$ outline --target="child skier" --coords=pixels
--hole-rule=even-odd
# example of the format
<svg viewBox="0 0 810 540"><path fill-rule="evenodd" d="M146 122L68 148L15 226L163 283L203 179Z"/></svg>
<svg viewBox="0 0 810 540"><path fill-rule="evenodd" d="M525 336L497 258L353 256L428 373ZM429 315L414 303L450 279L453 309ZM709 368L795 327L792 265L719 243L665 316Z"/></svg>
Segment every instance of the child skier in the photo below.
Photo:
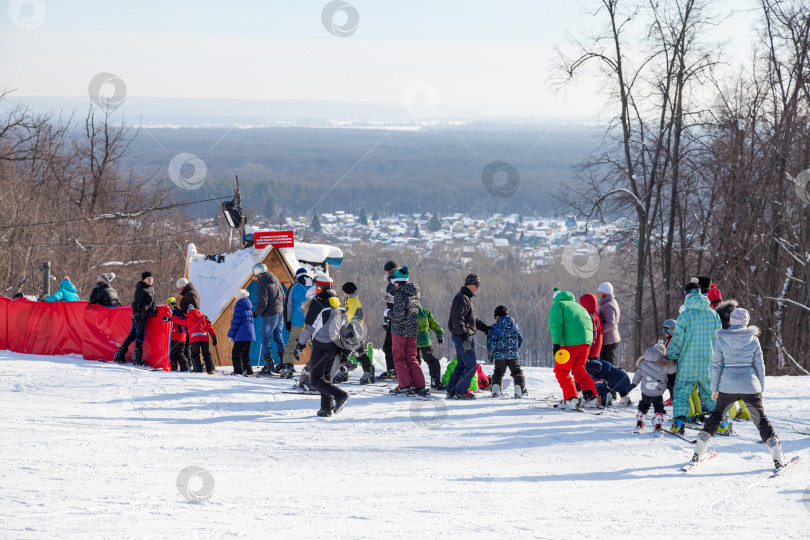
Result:
<svg viewBox="0 0 810 540"><path fill-rule="evenodd" d="M593 380L596 387L601 406L606 407L609 402L609 396L612 400L611 392L615 392L620 396L622 405L631 405L632 403L628 395L633 387L627 372L623 369L613 365L608 362L595 359L589 359L586 363L586 370Z"/></svg>
<svg viewBox="0 0 810 540"><path fill-rule="evenodd" d="M231 325L227 335L233 344L232 353L232 362L234 370L234 375L243 375L251 378L254 374L252 368L250 356L250 348L256 336L253 321L253 307L249 297L249 291L240 288L234 295L236 301Z"/></svg>
<svg viewBox="0 0 810 540"><path fill-rule="evenodd" d="M647 349L642 357L638 358L637 367L633 380L632 389L641 384L642 398L638 405L637 422L634 434L643 431L644 425L644 417L649 410L651 403L655 412L654 423L654 429L657 434L661 431L665 411L663 399L663 394L666 388L667 374L677 373L677 365L671 360L667 358L667 350L661 340L657 344Z"/></svg>
<svg viewBox="0 0 810 540"><path fill-rule="evenodd" d="M759 329L755 327L749 327L749 313L746 309L737 308L730 314L730 328L716 331L717 338L711 365L711 379L710 386L712 397L717 403L699 435L692 461L700 461L704 459L709 440L717 431L728 409L738 400L743 400L756 420L761 439L767 446L777 470L785 466L787 461L782 451L780 442L764 411L762 400L765 380L765 368L761 347L758 339Z"/></svg>
<svg viewBox="0 0 810 540"><path fill-rule="evenodd" d="M491 386L492 397L497 397L501 395L502 380L508 366L514 382L514 394L517 399L523 397L526 393L524 376L518 358L518 351L523 342L523 336L517 324L509 314L506 306L500 305L494 309L495 322L488 333L487 346L495 365Z"/></svg>
<svg viewBox="0 0 810 540"><path fill-rule="evenodd" d="M430 311L420 306L418 312L417 354L420 364L423 359L428 366L431 382L431 389L438 390L445 390L446 386L442 382L440 362L435 356L432 348L431 331L435 333L438 343L441 344L444 342L444 331L441 326L435 319Z"/></svg>
<svg viewBox="0 0 810 540"><path fill-rule="evenodd" d="M187 329L185 325L187 322L186 317L179 307L178 303L174 297L170 297L166 302L171 311L171 316L163 318L163 321L172 322L172 329L170 337L170 359L171 371L189 372L189 363L185 353L185 346L187 334Z"/></svg>
<svg viewBox="0 0 810 540"><path fill-rule="evenodd" d="M202 370L201 354L205 365L205 371L209 374L215 374L214 365L209 346L209 335L212 344L217 347L217 337L213 327L210 321L199 309L191 308L186 315L187 319L187 324L191 353L191 359L194 371L201 374Z"/></svg>

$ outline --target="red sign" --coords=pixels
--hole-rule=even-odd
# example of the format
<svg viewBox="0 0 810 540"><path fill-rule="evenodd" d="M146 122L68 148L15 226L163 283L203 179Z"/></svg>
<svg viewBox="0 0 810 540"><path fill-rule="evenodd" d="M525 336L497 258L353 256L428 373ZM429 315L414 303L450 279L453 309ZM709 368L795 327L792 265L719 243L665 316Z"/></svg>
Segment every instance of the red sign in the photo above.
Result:
<svg viewBox="0 0 810 540"><path fill-rule="evenodd" d="M258 250L271 246L275 248L290 248L294 247L293 231L271 231L267 232L254 232L254 247Z"/></svg>

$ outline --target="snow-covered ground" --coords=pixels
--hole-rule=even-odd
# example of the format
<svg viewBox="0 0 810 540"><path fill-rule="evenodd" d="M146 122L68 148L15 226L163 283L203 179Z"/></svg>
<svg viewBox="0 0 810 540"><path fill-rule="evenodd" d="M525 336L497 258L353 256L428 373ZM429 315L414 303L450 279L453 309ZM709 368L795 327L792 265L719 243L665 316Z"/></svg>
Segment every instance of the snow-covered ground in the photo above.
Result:
<svg viewBox="0 0 810 540"><path fill-rule="evenodd" d="M796 422L810 423L810 389L805 378L768 378L765 405L789 455L800 453L805 461L780 478L766 479L772 467L764 445L737 438L715 437L711 444L721 455L688 475L675 469L690 458L692 445L670 436L656 441L651 434L632 435L633 411L610 411L598 416L536 408L541 403L533 400L419 401L369 393L355 395L341 414L327 420L315 417L319 398L281 393L290 381L143 371L68 357L35 357L0 350L0 538L122 537L441 538L479 537L528 538L648 538L652 537L753 538L806 538L810 517L810 467L807 463L810 437L796 434L790 426ZM528 368L529 389L534 397L560 393L549 369ZM177 487L188 477L189 490L211 496L205 502L189 502ZM738 423L735 428L746 437L757 437L751 423Z"/></svg>

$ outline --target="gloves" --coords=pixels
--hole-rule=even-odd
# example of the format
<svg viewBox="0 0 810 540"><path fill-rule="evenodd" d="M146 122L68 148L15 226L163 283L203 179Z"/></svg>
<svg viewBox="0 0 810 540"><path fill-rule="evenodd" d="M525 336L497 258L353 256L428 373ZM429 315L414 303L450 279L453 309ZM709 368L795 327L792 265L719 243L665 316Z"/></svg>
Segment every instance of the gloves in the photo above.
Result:
<svg viewBox="0 0 810 540"><path fill-rule="evenodd" d="M391 294L387 293L385 293L382 298L383 302L388 303L393 303L394 299L394 298Z"/></svg>
<svg viewBox="0 0 810 540"><path fill-rule="evenodd" d="M493 355L494 355L493 351L488 351L487 356L488 362L486 363L490 364L493 364Z"/></svg>
<svg viewBox="0 0 810 540"><path fill-rule="evenodd" d="M560 349L560 345L556 344L554 344L553 347L553 354L556 355L556 354Z"/></svg>
<svg viewBox="0 0 810 540"><path fill-rule="evenodd" d="M462 344L462 347L464 351L468 351L472 350L473 347L472 342L469 337L465 338Z"/></svg>
<svg viewBox="0 0 810 540"><path fill-rule="evenodd" d="M383 329L387 331L389 329L390 325L390 319L387 317L385 317L382 325Z"/></svg>
<svg viewBox="0 0 810 540"><path fill-rule="evenodd" d="M218 340L216 335L212 335L211 338L212 344L216 347L218 343Z"/></svg>
<svg viewBox="0 0 810 540"><path fill-rule="evenodd" d="M301 353L304 347L304 346L299 343L298 343L294 351L294 357L296 360L300 360Z"/></svg>
<svg viewBox="0 0 810 540"><path fill-rule="evenodd" d="M234 343L233 338L230 337L228 338L230 343L232 344Z"/></svg>
<svg viewBox="0 0 810 540"><path fill-rule="evenodd" d="M158 311L156 306L154 306L150 309L149 314L150 316L155 317L158 315Z"/></svg>
<svg viewBox="0 0 810 540"><path fill-rule="evenodd" d="M292 326L291 327L291 322L287 322L285 325L285 327L288 332L290 331Z"/></svg>
<svg viewBox="0 0 810 540"><path fill-rule="evenodd" d="M439 344L443 344L444 342L444 338L442 334L441 336L437 336L437 341Z"/></svg>
<svg viewBox="0 0 810 540"><path fill-rule="evenodd" d="M256 312L254 310L253 314L253 318L257 318L258 316Z"/></svg>

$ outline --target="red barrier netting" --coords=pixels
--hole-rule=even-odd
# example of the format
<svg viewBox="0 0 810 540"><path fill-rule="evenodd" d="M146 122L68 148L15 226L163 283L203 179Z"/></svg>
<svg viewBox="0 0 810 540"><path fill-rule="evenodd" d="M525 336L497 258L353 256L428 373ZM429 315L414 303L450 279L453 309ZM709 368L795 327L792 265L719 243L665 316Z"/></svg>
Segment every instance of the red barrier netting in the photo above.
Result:
<svg viewBox="0 0 810 540"><path fill-rule="evenodd" d="M14 300L0 295L0 348L22 353L41 355L81 354L84 359L112 361L116 350L128 335L131 327L132 310L130 305L113 308L94 305L82 301L72 302L37 302L22 298ZM170 314L167 306L159 306L157 317L147 317L146 334L143 349L144 358L150 366L169 370L170 324L160 319ZM131 345L126 358L131 358L133 347Z"/></svg>

